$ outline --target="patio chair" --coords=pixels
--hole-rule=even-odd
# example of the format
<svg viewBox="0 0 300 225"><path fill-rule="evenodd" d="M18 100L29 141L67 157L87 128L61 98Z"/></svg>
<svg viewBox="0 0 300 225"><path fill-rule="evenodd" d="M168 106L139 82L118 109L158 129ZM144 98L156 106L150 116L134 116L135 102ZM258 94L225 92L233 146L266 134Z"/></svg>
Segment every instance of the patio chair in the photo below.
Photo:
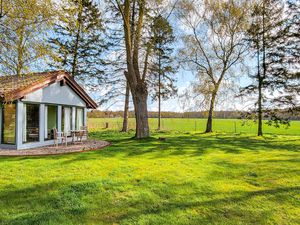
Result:
<svg viewBox="0 0 300 225"><path fill-rule="evenodd" d="M82 132L82 136L81 139L84 139L84 137L86 141L88 138L88 131L87 126L83 126L80 128Z"/></svg>
<svg viewBox="0 0 300 225"><path fill-rule="evenodd" d="M61 141L62 145L64 142L67 147L67 136L63 133L65 132L58 132L56 128L53 129L54 143L56 144L54 144L57 148L58 146L58 145Z"/></svg>

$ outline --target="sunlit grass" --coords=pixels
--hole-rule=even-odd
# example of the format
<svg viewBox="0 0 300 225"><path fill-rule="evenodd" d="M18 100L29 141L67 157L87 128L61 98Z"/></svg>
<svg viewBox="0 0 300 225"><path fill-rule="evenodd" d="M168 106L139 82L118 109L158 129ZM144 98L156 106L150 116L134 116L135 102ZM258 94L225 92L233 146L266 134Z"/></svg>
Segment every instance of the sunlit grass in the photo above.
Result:
<svg viewBox="0 0 300 225"><path fill-rule="evenodd" d="M38 157L0 158L0 224L299 224L300 206L300 136L267 135L261 139L249 134L235 134L221 133L209 134L173 132L153 133L153 137L139 141L132 139L133 133L124 134L114 131L98 131L90 134L92 139L101 139L111 141L113 146L98 151L58 156ZM166 141L158 141L159 136L167 137Z"/></svg>

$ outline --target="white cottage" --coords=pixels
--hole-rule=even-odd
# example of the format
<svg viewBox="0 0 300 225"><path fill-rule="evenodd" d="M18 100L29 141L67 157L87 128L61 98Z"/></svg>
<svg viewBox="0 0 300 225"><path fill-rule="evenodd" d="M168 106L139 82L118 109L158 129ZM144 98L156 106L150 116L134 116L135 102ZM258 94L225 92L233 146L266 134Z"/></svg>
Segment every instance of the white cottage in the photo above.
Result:
<svg viewBox="0 0 300 225"><path fill-rule="evenodd" d="M37 73L21 76L23 77L11 76L0 76L0 148L11 149L25 149L50 145L54 144L54 138L53 131L63 132L67 133L72 130L79 130L81 126L86 126L87 122L87 109L96 109L97 105L88 95L69 74L63 71L56 71L52 72Z"/></svg>

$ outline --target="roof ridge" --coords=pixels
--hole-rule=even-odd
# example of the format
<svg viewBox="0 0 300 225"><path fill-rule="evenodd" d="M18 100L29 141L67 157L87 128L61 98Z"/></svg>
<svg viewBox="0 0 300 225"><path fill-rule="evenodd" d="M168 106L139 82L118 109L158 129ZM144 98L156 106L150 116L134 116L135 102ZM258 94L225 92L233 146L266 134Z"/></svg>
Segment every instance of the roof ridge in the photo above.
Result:
<svg viewBox="0 0 300 225"><path fill-rule="evenodd" d="M61 73L68 73L64 70L53 70L49 71L45 70L47 71L38 72L34 72L26 73L26 74L24 73L19 76L16 74L4 75L6 74L2 75L4 74L1 75L0 73L0 78L7 77L14 77L12 76L21 77L19 78L25 77L31 75L39 75L46 74Z"/></svg>

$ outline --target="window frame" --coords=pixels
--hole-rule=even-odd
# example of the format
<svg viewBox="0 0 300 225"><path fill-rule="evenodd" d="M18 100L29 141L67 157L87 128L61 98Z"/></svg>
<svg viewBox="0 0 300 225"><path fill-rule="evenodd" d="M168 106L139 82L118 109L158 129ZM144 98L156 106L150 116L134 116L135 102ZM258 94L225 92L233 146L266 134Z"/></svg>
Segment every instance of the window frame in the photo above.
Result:
<svg viewBox="0 0 300 225"><path fill-rule="evenodd" d="M82 111L82 126L86 125L84 123L84 107L77 107L79 106L75 107L75 130L80 130L80 127L77 127L77 122L78 112L77 114L78 111L76 110L81 109Z"/></svg>
<svg viewBox="0 0 300 225"><path fill-rule="evenodd" d="M1 137L0 144L9 145L16 145L17 143L17 103L15 102L11 102L13 103L1 103L0 109L1 111L1 126L0 133ZM14 108L15 112L14 131L14 143L12 143L4 142L4 121L5 123L4 118L5 117L4 114L5 106L9 104L13 104L15 109Z"/></svg>
<svg viewBox="0 0 300 225"><path fill-rule="evenodd" d="M41 105L40 103L30 102L24 102L23 105L23 113L22 130L22 134L21 139L22 137L22 142L23 144L36 143L40 142L40 134L41 122L40 111ZM27 105L37 105L38 107L38 117L39 115L38 120L39 118L38 125L38 133L37 131L38 137L36 141L27 141L29 140L24 141L24 131L26 130L27 133L27 127L25 129L24 124L25 126L24 109L26 105L26 120L27 118ZM26 126L27 126L27 122L26 121ZM27 137L26 138L27 140Z"/></svg>
<svg viewBox="0 0 300 225"><path fill-rule="evenodd" d="M47 119L45 113L46 109L44 112L44 119L45 125L47 122L47 136L46 133L46 125L44 128L44 141L50 141L55 139L53 138L54 139L50 138L49 140L48 135L48 118L49 112L48 108L49 106L51 107L55 107L56 109L56 128L58 131L58 109L59 105L51 104L45 104L45 110L47 107Z"/></svg>

